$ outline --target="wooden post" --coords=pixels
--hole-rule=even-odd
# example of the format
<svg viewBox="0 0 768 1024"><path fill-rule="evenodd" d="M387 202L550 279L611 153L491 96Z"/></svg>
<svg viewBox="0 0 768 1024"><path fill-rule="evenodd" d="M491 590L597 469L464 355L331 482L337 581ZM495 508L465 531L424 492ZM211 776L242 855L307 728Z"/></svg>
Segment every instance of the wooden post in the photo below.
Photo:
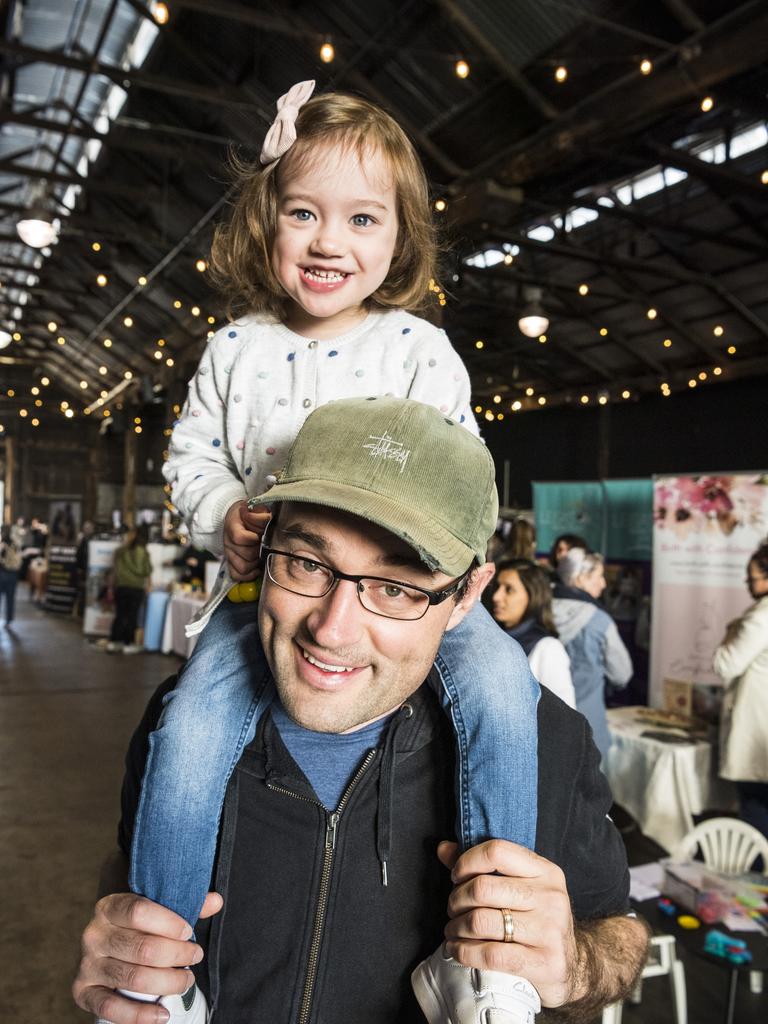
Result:
<svg viewBox="0 0 768 1024"><path fill-rule="evenodd" d="M124 449L123 515L124 526L131 527L135 526L136 510L135 490L136 486L136 457L137 439L133 427L129 426L125 432Z"/></svg>
<svg viewBox="0 0 768 1024"><path fill-rule="evenodd" d="M11 525L14 521L14 506L15 500L14 489L15 467L15 443L14 438L6 435L5 440L5 487L3 520L5 525Z"/></svg>

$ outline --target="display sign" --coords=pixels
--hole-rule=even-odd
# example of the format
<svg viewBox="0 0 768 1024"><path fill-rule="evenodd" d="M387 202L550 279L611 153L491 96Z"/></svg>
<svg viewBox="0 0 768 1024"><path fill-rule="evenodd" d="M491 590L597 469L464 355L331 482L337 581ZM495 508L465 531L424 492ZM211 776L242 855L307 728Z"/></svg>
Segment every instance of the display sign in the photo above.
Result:
<svg viewBox="0 0 768 1024"><path fill-rule="evenodd" d="M76 559L77 549L74 544L52 544L49 549L48 556L48 574L43 606L46 611L67 614L71 614L77 595L77 568Z"/></svg>
<svg viewBox="0 0 768 1024"><path fill-rule="evenodd" d="M83 622L83 632L89 635L109 636L114 615L114 600L109 583L115 552L120 545L120 541L113 539L94 539L88 543L88 560L86 578L85 608Z"/></svg>
<svg viewBox="0 0 768 1024"><path fill-rule="evenodd" d="M706 690L723 682L712 670L713 653L723 638L727 624L742 614L751 602L744 580L747 562L768 532L768 475L762 472L712 475L659 476L654 481L654 535L650 701L655 706L663 705L666 680L691 684L700 691L693 696L694 711L713 697Z"/></svg>

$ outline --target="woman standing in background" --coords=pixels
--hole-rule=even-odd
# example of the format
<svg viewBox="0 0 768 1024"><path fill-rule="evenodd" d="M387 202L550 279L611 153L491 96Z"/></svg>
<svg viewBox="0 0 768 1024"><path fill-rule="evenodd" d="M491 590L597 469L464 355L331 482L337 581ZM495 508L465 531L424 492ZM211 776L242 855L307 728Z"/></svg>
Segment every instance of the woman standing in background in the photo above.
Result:
<svg viewBox="0 0 768 1024"><path fill-rule="evenodd" d="M500 562L492 589L493 614L498 624L523 647L535 678L573 708L576 704L568 654L559 639L552 615L552 598L548 572L528 559L516 559Z"/></svg>
<svg viewBox="0 0 768 1024"><path fill-rule="evenodd" d="M138 653L143 648L135 643L135 638L139 614L152 571L152 566L146 547L149 532L145 524L129 530L124 543L115 553L113 573L114 583L115 614L107 650L114 653L121 651L126 654Z"/></svg>
<svg viewBox="0 0 768 1024"><path fill-rule="evenodd" d="M22 556L20 546L13 540L10 526L2 526L0 533L0 606L4 598L5 606L5 625L10 626L14 618L15 602L15 594L19 576L19 571L22 565Z"/></svg>
<svg viewBox="0 0 768 1024"><path fill-rule="evenodd" d="M754 602L741 617L728 624L724 639L715 652L713 662L714 670L726 683L721 719L720 752L720 775L735 782L739 796L742 818L768 836L768 539L753 554L748 562L746 583Z"/></svg>

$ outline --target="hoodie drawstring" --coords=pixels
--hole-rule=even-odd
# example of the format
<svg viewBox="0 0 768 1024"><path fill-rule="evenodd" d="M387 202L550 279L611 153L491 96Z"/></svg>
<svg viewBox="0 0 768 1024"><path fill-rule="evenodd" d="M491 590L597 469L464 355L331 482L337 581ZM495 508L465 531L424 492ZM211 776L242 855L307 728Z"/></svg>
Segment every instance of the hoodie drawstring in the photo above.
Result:
<svg viewBox="0 0 768 1024"><path fill-rule="evenodd" d="M391 855L395 765L395 742L400 726L413 715L413 706L408 702L404 702L387 732L382 755L382 762L380 771L377 816L377 834L376 849L381 868L381 881L383 886L388 886L388 873L387 866Z"/></svg>

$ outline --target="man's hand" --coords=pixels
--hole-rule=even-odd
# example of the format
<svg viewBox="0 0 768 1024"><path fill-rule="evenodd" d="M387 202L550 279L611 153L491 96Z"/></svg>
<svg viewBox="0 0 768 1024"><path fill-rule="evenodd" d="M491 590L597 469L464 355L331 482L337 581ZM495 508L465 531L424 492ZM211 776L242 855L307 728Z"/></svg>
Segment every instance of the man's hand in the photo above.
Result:
<svg viewBox="0 0 768 1024"><path fill-rule="evenodd" d="M447 954L469 967L501 971L522 976L536 987L544 1007L563 1008L551 1018L573 1021L591 1020L602 1007L624 997L632 988L646 959L648 935L645 925L633 918L618 916L583 923L574 922L564 876L561 868L523 847L505 840L491 840L472 848L459 857L456 844L444 842L438 847L438 857L451 870L455 887L448 901L449 922L445 929ZM504 919L500 909L510 909L514 925L514 941L504 943Z"/></svg>
<svg viewBox="0 0 768 1024"><path fill-rule="evenodd" d="M266 506L259 506L253 511L248 510L246 501L242 500L231 506L226 515L224 525L224 549L231 578L238 582L253 580L259 575L259 549L262 537L271 516Z"/></svg>
<svg viewBox="0 0 768 1024"><path fill-rule="evenodd" d="M195 979L188 967L201 961L204 955L201 947L189 941L192 931L187 923L173 912L145 898L127 892L105 896L96 905L94 916L86 928L82 940L82 957L72 990L75 1001L80 1008L115 1024L165 1024L169 1013L157 1004L139 1002L122 996L114 990L119 988L156 995L182 994ZM208 893L200 917L210 917L221 909L224 900L218 893Z"/></svg>
<svg viewBox="0 0 768 1024"><path fill-rule="evenodd" d="M449 922L445 929L447 953L465 966L506 972L524 977L536 987L544 1006L559 1006L578 997L574 975L577 951L573 920L563 872L559 867L521 846L505 840L490 840L472 848L459 857L456 844L442 842L437 850L439 858L451 870L455 887L448 901ZM502 908L512 911L515 940L505 943Z"/></svg>

